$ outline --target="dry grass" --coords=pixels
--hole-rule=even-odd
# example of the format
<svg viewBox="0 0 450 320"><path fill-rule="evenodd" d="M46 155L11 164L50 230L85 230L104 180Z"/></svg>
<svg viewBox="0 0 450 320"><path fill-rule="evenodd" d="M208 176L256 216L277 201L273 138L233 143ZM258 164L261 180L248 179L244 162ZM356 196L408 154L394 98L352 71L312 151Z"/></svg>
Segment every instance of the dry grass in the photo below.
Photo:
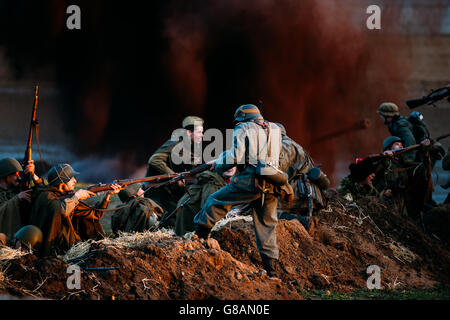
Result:
<svg viewBox="0 0 450 320"><path fill-rule="evenodd" d="M106 246L114 246L124 248L132 248L141 247L146 245L153 241L159 241L165 239L173 238L176 234L171 230L163 229L153 232L148 231L129 233L121 232L117 238L105 238L101 240L97 241L90 240L83 242L78 243L73 246L67 251L65 255L61 257L64 261L67 261L82 256L90 251L92 243L97 243L102 244Z"/></svg>

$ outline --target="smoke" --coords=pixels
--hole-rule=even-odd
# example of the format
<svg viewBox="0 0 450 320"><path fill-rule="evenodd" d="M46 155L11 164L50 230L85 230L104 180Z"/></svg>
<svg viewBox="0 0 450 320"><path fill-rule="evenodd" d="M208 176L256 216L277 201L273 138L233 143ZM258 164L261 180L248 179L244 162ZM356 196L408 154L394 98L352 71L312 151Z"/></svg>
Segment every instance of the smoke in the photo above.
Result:
<svg viewBox="0 0 450 320"><path fill-rule="evenodd" d="M410 71L402 44L395 35L382 34L378 31L367 31L365 24L355 25L355 2L333 1L291 1L287 0L223 1L219 0L204 8L174 8L172 14L165 20L166 32L172 48L176 48L176 55L171 62L171 74L174 79L201 79L201 81L185 81L178 95L189 103L190 99L186 92L194 92L199 101L197 106L205 105L226 117L240 104L263 101L262 110L266 119L282 123L286 126L288 135L303 145L318 162L323 162L323 168L333 178L336 161L348 161L357 155L363 156L378 151L386 131L376 113L377 106L385 100L401 101L405 93L402 83L407 80ZM240 90L226 81L220 93L212 96L219 100L212 101L210 93L204 83L205 71L209 84L222 76L230 78L239 85L243 85L247 92L224 100L230 104L226 105L219 99L227 93L235 95L234 90ZM370 130L372 134L362 131L318 143L317 138L340 129L350 127L367 117L375 124ZM384 8L386 13L383 24L386 29L397 17L400 7L396 5ZM218 62L224 64L226 68L237 69L234 75L217 66ZM210 63L217 55L223 60ZM366 15L361 3L360 15ZM216 74L223 70L225 74ZM231 56L235 60L227 60ZM207 100L199 100L205 96Z"/></svg>
<svg viewBox="0 0 450 320"><path fill-rule="evenodd" d="M83 167L106 173L98 178L126 177L145 165L150 155L169 138L173 130L180 127L182 119L189 114L205 117L205 128L230 129L234 111L240 104L251 103L259 105L266 120L283 123L289 135L303 146L335 183L353 158L381 151L381 142L389 134L375 111L384 100L397 103L405 114L407 110L403 105L412 69L408 38L404 36L404 9L409 7L410 1L377 1L382 8L382 30L367 30L366 25L368 0L338 0L217 0L213 1L189 0L138 2L127 5L105 1L16 1L12 4L1 4L1 43L4 47L19 80L26 72L49 68L61 93L64 128L73 138L70 149L90 161ZM443 17L435 9L427 11L414 8L411 19L427 32L434 32ZM82 29L77 32L65 28L66 8L69 4L79 4L82 14ZM322 137L351 128L364 119L370 119L370 128L347 133L325 140L317 141ZM114 159L113 163L106 162L107 158ZM96 158L100 153L105 161Z"/></svg>

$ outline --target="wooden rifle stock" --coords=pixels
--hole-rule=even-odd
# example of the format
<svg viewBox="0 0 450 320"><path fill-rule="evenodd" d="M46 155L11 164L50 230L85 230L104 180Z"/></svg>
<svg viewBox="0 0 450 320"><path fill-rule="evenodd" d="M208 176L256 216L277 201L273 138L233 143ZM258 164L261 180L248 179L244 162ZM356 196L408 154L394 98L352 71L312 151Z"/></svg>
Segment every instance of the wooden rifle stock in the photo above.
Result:
<svg viewBox="0 0 450 320"><path fill-rule="evenodd" d="M165 181L171 179L172 179L178 176L178 174L174 173L176 174L167 174L141 178L137 179L132 179L116 180L112 183L108 184L103 184L101 183L90 186L86 189L88 190L95 193L111 190L112 190L112 186L113 184L117 184L124 188L132 184L139 183L149 183L147 182L160 183L161 181Z"/></svg>
<svg viewBox="0 0 450 320"><path fill-rule="evenodd" d="M38 140L38 136L37 127L38 123L36 119L37 108L38 104L38 92L39 86L36 86L35 91L35 97L31 117L28 137L26 149L23 162L23 166L28 165L29 161L32 160L32 145L33 131L36 130L36 137ZM21 189L28 189L31 182L32 182L33 178L30 174L24 174L21 180Z"/></svg>

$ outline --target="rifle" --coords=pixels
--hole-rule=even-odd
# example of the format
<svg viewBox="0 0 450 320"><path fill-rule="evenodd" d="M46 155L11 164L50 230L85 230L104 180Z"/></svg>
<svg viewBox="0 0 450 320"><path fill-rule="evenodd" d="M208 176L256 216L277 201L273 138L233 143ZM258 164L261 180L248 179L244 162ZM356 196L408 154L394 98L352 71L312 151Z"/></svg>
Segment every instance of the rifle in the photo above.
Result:
<svg viewBox="0 0 450 320"><path fill-rule="evenodd" d="M450 85L434 90L432 90L431 93L426 96L423 96L422 98L407 100L406 103L410 109L412 109L420 106L426 104L435 106L434 103L435 102L445 98L445 97L449 97L447 100L450 102Z"/></svg>
<svg viewBox="0 0 450 320"><path fill-rule="evenodd" d="M124 188L132 184L139 183L152 182L157 183L178 177L179 174L175 173L176 174L169 174L159 175L147 177L136 179L132 179L114 180L113 183L109 184L104 184L100 183L87 187L87 190L96 193L105 191L112 190L112 184L117 184Z"/></svg>
<svg viewBox="0 0 450 320"><path fill-rule="evenodd" d="M174 175L170 180L159 183L154 184L149 186L145 191L146 192L154 188L159 188L164 186L171 185L179 181L187 179L191 179L195 177L195 175L196 175L202 172L210 169L212 165L212 163L206 163L193 168L192 170L180 173L172 174Z"/></svg>
<svg viewBox="0 0 450 320"><path fill-rule="evenodd" d="M421 143L413 145L407 147L395 150L391 150L394 156L396 156L410 151L418 148L421 147ZM388 155L381 153L379 154L369 155L368 158L370 158L373 162L376 161L389 157ZM450 133L439 136L435 140L436 142L441 140L450 136Z"/></svg>
<svg viewBox="0 0 450 320"><path fill-rule="evenodd" d="M36 134L36 141L38 146L38 150L41 161L42 159L39 142L39 126L38 121L36 117L38 102L38 90L40 86L36 85L35 92L35 97L32 110L30 125L26 149L23 162L23 166L26 166L32 159L32 146L33 130ZM28 189L34 178L29 174L24 174L21 178L21 190Z"/></svg>

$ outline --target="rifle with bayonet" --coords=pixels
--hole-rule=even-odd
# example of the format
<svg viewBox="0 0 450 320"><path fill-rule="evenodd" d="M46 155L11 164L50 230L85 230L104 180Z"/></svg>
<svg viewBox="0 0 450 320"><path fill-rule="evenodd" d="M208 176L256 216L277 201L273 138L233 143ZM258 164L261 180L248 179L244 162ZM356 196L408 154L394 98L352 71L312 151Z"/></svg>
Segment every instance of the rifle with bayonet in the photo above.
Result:
<svg viewBox="0 0 450 320"><path fill-rule="evenodd" d="M32 159L32 148L33 130L36 135L36 141L38 146L38 150L41 158L41 155L39 143L39 125L36 116L37 112L38 100L38 92L39 86L36 86L35 91L35 96L32 111L31 117L28 137L26 149L22 166L24 167L29 164ZM28 189L34 178L28 173L23 175L21 178L21 182L20 182L22 190Z"/></svg>

